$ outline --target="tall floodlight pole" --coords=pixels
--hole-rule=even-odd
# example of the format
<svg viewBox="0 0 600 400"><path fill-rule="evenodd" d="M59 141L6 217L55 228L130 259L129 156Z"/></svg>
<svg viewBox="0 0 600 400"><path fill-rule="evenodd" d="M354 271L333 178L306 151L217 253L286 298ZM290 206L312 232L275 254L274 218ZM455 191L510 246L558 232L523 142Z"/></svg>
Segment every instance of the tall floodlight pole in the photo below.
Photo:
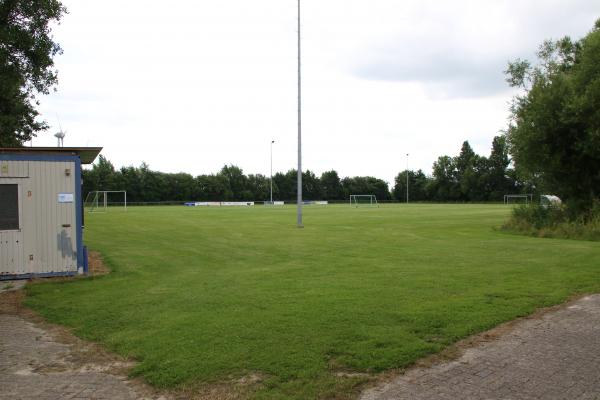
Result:
<svg viewBox="0 0 600 400"><path fill-rule="evenodd" d="M273 140L271 141L270 152L270 201L272 206L273 204L273 187L272 182L273 184L272 178L272 174L273 154L273 145L275 141Z"/></svg>
<svg viewBox="0 0 600 400"><path fill-rule="evenodd" d="M406 159L407 164L406 171L406 202L408 205L409 201L409 165L408 161L409 153L406 154L407 158L407 161Z"/></svg>
<svg viewBox="0 0 600 400"><path fill-rule="evenodd" d="M302 179L301 146L301 41L300 10L301 12L300 4L300 0L297 1L298 8L297 19L298 36L297 38L298 42L297 46L298 52L298 114L298 159L297 182L297 228L303 228L302 215Z"/></svg>

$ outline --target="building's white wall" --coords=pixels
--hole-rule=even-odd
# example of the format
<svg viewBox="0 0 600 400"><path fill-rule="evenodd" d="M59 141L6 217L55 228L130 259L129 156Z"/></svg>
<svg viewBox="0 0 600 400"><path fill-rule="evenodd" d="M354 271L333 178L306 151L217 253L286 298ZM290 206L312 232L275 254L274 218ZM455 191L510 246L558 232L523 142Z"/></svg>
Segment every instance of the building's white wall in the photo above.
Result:
<svg viewBox="0 0 600 400"><path fill-rule="evenodd" d="M0 240L4 241L0 249L0 274L46 273L57 272L77 272L76 210L79 205L75 196L75 170L76 166L74 162L37 161L1 161L8 164L8 170L18 170L23 177L23 171L27 171L28 177L10 178L0 177L0 183L15 183L19 184L20 210L20 231L0 231ZM59 193L72 193L74 198L72 203L59 203L58 198ZM22 163L27 163L26 168Z"/></svg>
<svg viewBox="0 0 600 400"><path fill-rule="evenodd" d="M0 178L14 178L29 177L29 161L12 161L0 160Z"/></svg>

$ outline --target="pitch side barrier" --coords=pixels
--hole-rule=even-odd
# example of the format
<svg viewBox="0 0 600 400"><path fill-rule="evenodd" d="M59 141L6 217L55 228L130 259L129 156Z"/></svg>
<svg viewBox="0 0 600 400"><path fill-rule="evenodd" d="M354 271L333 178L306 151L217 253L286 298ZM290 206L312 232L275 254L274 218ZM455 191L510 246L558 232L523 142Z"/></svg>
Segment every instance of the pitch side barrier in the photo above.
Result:
<svg viewBox="0 0 600 400"><path fill-rule="evenodd" d="M228 201L226 202L187 202L183 204L186 206L192 206L196 207L200 206L209 207L213 207L218 206L216 207L229 206L254 206L256 202L234 202Z"/></svg>
<svg viewBox="0 0 600 400"><path fill-rule="evenodd" d="M166 201L144 202L128 201L127 202L127 207L134 206L180 206L189 204L194 204L197 202L190 201L188 202L180 200ZM471 202L461 201L448 201L444 202L419 200L420 201L411 201L410 204L493 204L503 204L502 200L496 201L475 201ZM340 204L347 205L349 200L329 200L327 201L309 201L308 204L302 203L305 205L327 205ZM240 202L243 206L247 206L246 203L252 203L256 206L264 205L265 206L272 206L269 201L254 201L252 202ZM406 204L406 201L390 200L378 200L378 204ZM296 201L274 201L274 206L280 206L287 205L292 206L296 205ZM108 207L119 206L123 206L125 202L115 201L108 201ZM209 202L212 203L217 203L220 205L221 202Z"/></svg>
<svg viewBox="0 0 600 400"><path fill-rule="evenodd" d="M183 205L193 207L212 207L235 206L253 206L258 202L187 202ZM326 205L330 203L327 201L303 201L303 205ZM275 201L271 203L269 200L263 203L266 206L281 206L286 203L282 201ZM289 204L294 204L293 202Z"/></svg>

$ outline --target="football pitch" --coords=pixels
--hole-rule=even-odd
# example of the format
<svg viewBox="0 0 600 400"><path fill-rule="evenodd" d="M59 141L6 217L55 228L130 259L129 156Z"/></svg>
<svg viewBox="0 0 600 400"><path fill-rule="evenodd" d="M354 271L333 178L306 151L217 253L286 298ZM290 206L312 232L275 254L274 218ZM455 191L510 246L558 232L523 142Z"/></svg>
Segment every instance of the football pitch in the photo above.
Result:
<svg viewBox="0 0 600 400"><path fill-rule="evenodd" d="M600 291L600 244L596 242L534 238L509 234L497 229L509 217L510 207L502 205L392 205L371 208L353 208L347 205L312 206L304 207L304 229L295 228L295 207L200 208L178 206L131 207L125 212L86 214L86 241L91 250L100 251L113 273L101 277L29 285L26 303L51 321L71 327L77 335L105 344L109 349L139 361L133 373L161 388L190 388L239 382L256 376L248 396L261 399L352 398L360 384L369 378L360 373L373 373L406 366L466 336L533 312L537 308L558 303L575 294Z"/></svg>

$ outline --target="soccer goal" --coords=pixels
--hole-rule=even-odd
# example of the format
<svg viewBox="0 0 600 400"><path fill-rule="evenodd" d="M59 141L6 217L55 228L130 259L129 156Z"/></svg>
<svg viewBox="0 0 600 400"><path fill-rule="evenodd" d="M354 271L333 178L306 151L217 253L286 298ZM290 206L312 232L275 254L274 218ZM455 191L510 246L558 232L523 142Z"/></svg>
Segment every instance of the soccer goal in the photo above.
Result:
<svg viewBox="0 0 600 400"><path fill-rule="evenodd" d="M84 202L84 209L90 212L107 212L110 206L111 207L119 208L126 212L127 208L127 191L92 191L88 193Z"/></svg>
<svg viewBox="0 0 600 400"><path fill-rule="evenodd" d="M378 207L378 205L377 200L375 195L350 195L350 205L355 207L364 206L371 206Z"/></svg>
<svg viewBox="0 0 600 400"><path fill-rule="evenodd" d="M531 203L533 199L533 195L531 194L506 194L508 195L504 195L504 204L527 204Z"/></svg>

